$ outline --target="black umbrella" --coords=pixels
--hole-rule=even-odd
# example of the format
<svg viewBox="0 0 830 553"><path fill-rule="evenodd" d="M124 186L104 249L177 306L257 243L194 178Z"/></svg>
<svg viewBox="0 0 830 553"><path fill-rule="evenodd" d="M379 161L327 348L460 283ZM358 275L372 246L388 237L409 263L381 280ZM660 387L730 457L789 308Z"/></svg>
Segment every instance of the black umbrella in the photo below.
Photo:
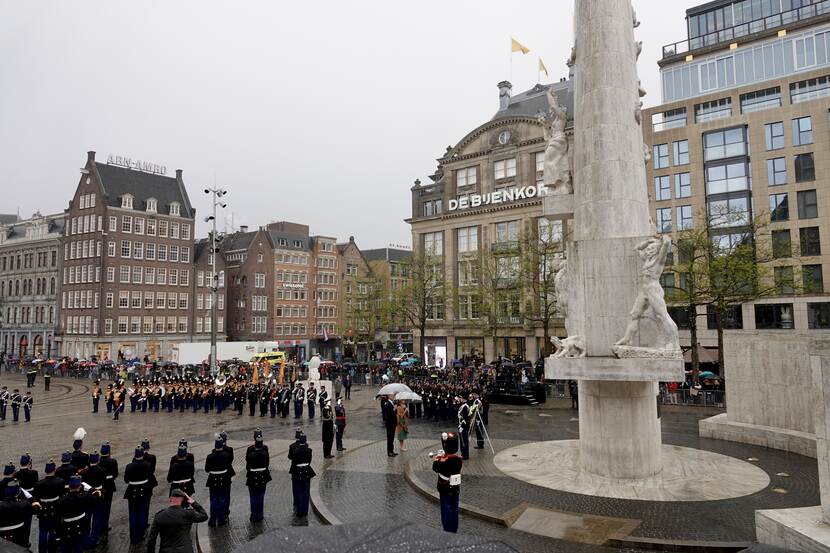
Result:
<svg viewBox="0 0 830 553"><path fill-rule="evenodd" d="M517 551L501 541L464 534L452 534L396 518L387 518L371 521L333 526L280 528L261 535L239 547L236 551L248 553L275 552L288 552L318 553L358 551L362 553L371 553L440 551L509 553Z"/></svg>

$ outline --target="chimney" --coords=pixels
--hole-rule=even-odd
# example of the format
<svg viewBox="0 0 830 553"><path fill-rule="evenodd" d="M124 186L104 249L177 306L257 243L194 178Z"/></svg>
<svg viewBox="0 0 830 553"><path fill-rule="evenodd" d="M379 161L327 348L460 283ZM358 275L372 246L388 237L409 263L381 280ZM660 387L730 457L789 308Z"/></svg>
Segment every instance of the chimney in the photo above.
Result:
<svg viewBox="0 0 830 553"><path fill-rule="evenodd" d="M240 232L245 233L247 233L249 228L248 225L240 225Z"/></svg>
<svg viewBox="0 0 830 553"><path fill-rule="evenodd" d="M182 170L180 169L176 169L176 176L177 180L181 180L182 178Z"/></svg>
<svg viewBox="0 0 830 553"><path fill-rule="evenodd" d="M503 81L497 84L499 91L499 111L503 111L507 109L509 105L510 101L512 86L509 81Z"/></svg>
<svg viewBox="0 0 830 553"><path fill-rule="evenodd" d="M95 160L95 156L96 152L94 151L88 151L87 154L88 158L88 162L94 162Z"/></svg>

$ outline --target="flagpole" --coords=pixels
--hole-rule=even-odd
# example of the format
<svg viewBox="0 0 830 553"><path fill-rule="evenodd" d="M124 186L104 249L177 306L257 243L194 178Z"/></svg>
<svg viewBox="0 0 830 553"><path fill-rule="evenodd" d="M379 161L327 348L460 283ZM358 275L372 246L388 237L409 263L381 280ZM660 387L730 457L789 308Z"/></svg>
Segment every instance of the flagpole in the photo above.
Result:
<svg viewBox="0 0 830 553"><path fill-rule="evenodd" d="M512 63L513 55L512 46L513 42L513 38L511 36L511 39L509 53L510 58L509 59L509 82L513 82L512 75L512 68L513 64Z"/></svg>

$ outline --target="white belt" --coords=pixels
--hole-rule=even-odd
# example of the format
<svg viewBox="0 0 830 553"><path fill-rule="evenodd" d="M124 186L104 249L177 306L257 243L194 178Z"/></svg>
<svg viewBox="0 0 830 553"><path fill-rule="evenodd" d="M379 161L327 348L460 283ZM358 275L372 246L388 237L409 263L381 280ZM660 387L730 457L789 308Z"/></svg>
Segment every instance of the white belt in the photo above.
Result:
<svg viewBox="0 0 830 553"><path fill-rule="evenodd" d="M21 523L20 523L16 525L4 527L0 527L0 532L6 532L18 529L23 527L25 525L22 521Z"/></svg>
<svg viewBox="0 0 830 553"><path fill-rule="evenodd" d="M227 471L227 469L220 471L210 471L209 474L214 475L218 475L225 474Z"/></svg>
<svg viewBox="0 0 830 553"><path fill-rule="evenodd" d="M175 480L171 482L175 484L180 484L187 483L191 482L191 479L185 479L183 480Z"/></svg>
<svg viewBox="0 0 830 553"><path fill-rule="evenodd" d="M447 476L446 476L442 474L438 474L438 476L442 479L449 481L452 478ZM451 475L454 476L456 475Z"/></svg>
<svg viewBox="0 0 830 553"><path fill-rule="evenodd" d="M115 476L113 475L106 475L106 479L114 479Z"/></svg>
<svg viewBox="0 0 830 553"><path fill-rule="evenodd" d="M68 518L64 518L63 521L68 523L78 521L84 518L87 515L84 513L82 514L74 517Z"/></svg>
<svg viewBox="0 0 830 553"><path fill-rule="evenodd" d="M248 470L251 472L258 472L263 471L267 469L267 467L263 467L259 468L252 468Z"/></svg>
<svg viewBox="0 0 830 553"><path fill-rule="evenodd" d="M33 490L33 488L22 488L22 490L26 492L31 494Z"/></svg>
<svg viewBox="0 0 830 553"><path fill-rule="evenodd" d="M132 485L135 486L147 484L149 481L149 479L144 479L146 480L133 482L128 482L128 485Z"/></svg>
<svg viewBox="0 0 830 553"><path fill-rule="evenodd" d="M297 464L296 467L302 467L309 466L310 463L305 463L301 464Z"/></svg>
<svg viewBox="0 0 830 553"><path fill-rule="evenodd" d="M40 499L39 501L42 503L47 503L56 501L60 498L56 496L56 497Z"/></svg>
<svg viewBox="0 0 830 553"><path fill-rule="evenodd" d="M95 490L100 490L104 487L102 485L93 487L91 488Z"/></svg>

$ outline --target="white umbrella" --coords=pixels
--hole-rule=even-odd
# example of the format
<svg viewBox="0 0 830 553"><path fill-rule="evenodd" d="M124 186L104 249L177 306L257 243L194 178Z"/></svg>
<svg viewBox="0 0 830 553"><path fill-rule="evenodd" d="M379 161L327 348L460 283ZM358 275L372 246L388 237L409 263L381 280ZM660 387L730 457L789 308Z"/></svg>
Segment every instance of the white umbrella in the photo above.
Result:
<svg viewBox="0 0 830 553"><path fill-rule="evenodd" d="M395 399L398 400L412 401L417 402L421 402L422 400L421 396L414 392L401 391L396 394Z"/></svg>
<svg viewBox="0 0 830 553"><path fill-rule="evenodd" d="M391 384L384 385L376 395L376 396L391 395L395 395L400 392L408 392L412 393L412 390L407 386L401 383L391 383Z"/></svg>

